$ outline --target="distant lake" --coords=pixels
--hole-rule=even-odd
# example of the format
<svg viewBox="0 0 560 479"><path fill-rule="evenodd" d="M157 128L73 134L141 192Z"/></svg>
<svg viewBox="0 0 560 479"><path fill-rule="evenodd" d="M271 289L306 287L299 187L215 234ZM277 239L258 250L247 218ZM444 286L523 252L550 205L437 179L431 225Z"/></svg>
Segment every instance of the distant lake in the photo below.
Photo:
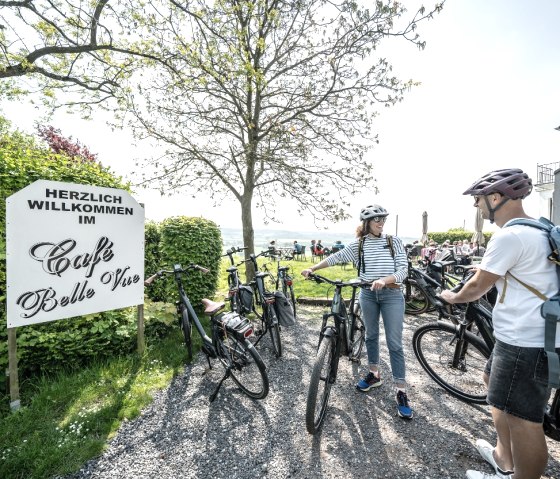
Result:
<svg viewBox="0 0 560 479"><path fill-rule="evenodd" d="M344 244L351 242L355 237L352 231L348 234L334 232L330 232L325 230L319 231L309 231L305 232L299 231L264 229L256 229L254 233L255 241L255 249L257 252L267 248L270 241L275 239L277 247L289 247L293 245L293 241L296 240L301 244L309 248L311 239L320 240L325 247L331 247L338 239ZM223 243L225 249L235 246L235 247L243 247L242 230L235 228L221 228ZM400 237L405 244L410 243L420 238Z"/></svg>

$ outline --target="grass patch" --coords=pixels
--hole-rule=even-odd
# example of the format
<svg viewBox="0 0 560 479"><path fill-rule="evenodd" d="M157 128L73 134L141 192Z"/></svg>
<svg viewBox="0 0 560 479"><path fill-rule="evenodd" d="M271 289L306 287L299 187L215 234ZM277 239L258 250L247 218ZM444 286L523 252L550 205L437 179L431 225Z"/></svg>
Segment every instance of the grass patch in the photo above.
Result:
<svg viewBox="0 0 560 479"><path fill-rule="evenodd" d="M13 414L3 410L0 419L0 478L44 478L71 473L77 470L85 461L102 453L108 439L114 435L123 420L133 419L151 402L153 392L166 386L174 375L181 371L186 359L186 353L179 332L176 332L150 346L142 358L132 355L99 362L79 370L69 370L53 375L36 377L22 381L20 393L23 407ZM2 396L2 403L8 404L8 396Z"/></svg>
<svg viewBox="0 0 560 479"><path fill-rule="evenodd" d="M300 261L291 260L287 261L280 261L282 266L290 266L290 273L293 278L294 293L296 298L319 298L324 299L331 298L333 293L332 286L325 284L317 284L316 282L307 280L301 275L301 271L316 264L311 261ZM357 271L350 265L343 266L337 265L332 267L320 270L317 273L330 279L348 280L357 277ZM217 292L215 298L218 302L227 299L228 286L226 269L230 266L229 259L225 258L222 263ZM276 262L272 262L259 258L259 266L262 270L264 264L268 269L270 273L276 274ZM245 275L245 265L240 265L239 270L241 280L244 281ZM242 258L238 253L237 258L237 263L241 262ZM270 289L274 289L270 284Z"/></svg>

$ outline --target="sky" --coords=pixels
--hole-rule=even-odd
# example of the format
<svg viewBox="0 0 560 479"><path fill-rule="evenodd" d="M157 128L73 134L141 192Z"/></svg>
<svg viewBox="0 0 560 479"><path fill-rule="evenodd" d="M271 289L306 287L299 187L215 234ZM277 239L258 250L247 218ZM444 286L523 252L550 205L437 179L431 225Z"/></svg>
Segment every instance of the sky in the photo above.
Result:
<svg viewBox="0 0 560 479"><path fill-rule="evenodd" d="M385 227L386 232L412 238L421 236L422 212L427 211L429 231L445 231L456 226L473 230L475 214L471 198L461 193L478 178L493 169L513 167L521 168L535 180L538 165L560 161L560 132L553 129L560 124L560 2L553 0L526 2L506 0L448 0L440 14L418 26L418 31L427 43L424 51L404 42L392 41L382 47L381 53L391 61L397 77L422 82L406 95L403 102L390 109L383 109L373 125L381 142L368 153L367 160L373 163L379 193L375 196L373 188L354 198L352 204L353 218L343 223L317 225L334 232L353 231L359 220L359 212L362 207L373 203L381 204L391 213ZM128 132L114 132L106 126L102 116L88 122L80 120L78 116L60 112L49 122L64 134L78 140L98 155L99 160L118 174L128 178L136 168L134 160L143 155ZM195 200L185 193L163 198L157 190L136 189L135 198L146 205L146 218L158 221L175 215L202 216L224 227L242 227L239 205L234 199L215 208L208 199L200 197ZM288 201L279 208L281 223L266 224L259 211L253 211L254 227L300 231L316 230L310 217L295 217L293 205ZM41 112L29 104L4 103L0 105L3 115L21 130L34 133L34 122L41 119ZM540 216L537 192L526 200L527 214ZM420 3L415 0L404 0L411 14ZM485 222L484 231L494 231L496 227Z"/></svg>

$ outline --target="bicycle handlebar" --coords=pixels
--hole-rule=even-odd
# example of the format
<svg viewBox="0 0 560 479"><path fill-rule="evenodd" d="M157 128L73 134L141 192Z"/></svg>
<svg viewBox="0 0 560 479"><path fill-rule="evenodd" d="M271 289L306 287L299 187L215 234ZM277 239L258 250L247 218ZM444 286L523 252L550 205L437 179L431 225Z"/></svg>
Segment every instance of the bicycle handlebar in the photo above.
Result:
<svg viewBox="0 0 560 479"><path fill-rule="evenodd" d="M224 257L229 256L242 251L248 249L248 247L236 247L234 246L227 250L225 254L221 255L221 257Z"/></svg>
<svg viewBox="0 0 560 479"><path fill-rule="evenodd" d="M306 279L311 279L318 283L327 283L336 286L340 286L344 287L348 286L357 287L370 287L372 284L372 282L364 281L360 279L355 279L348 281L336 280L332 280L323 276L312 273L310 273Z"/></svg>
<svg viewBox="0 0 560 479"><path fill-rule="evenodd" d="M157 279L163 276L174 273L185 273L190 270L195 269L200 271L205 274L209 273L211 271L206 268L196 264L189 264L186 268L182 268L179 264L175 266L174 270L161 270L157 272L153 275L147 278L144 282L144 286L149 286Z"/></svg>

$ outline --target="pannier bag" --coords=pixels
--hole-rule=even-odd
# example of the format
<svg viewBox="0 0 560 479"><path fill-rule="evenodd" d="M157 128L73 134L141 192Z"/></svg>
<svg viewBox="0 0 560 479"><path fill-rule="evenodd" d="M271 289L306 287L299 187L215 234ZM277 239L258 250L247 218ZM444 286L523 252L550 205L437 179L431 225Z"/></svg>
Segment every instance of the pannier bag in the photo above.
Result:
<svg viewBox="0 0 560 479"><path fill-rule="evenodd" d="M296 318L295 318L292 305L282 291L275 291L274 294L275 299L274 306L276 314L278 321L281 326L288 327L293 326L296 322Z"/></svg>
<svg viewBox="0 0 560 479"><path fill-rule="evenodd" d="M253 309L253 296L254 294L252 288L249 286L243 285L239 285L239 294L241 305L242 310L241 312L245 314L250 313Z"/></svg>

